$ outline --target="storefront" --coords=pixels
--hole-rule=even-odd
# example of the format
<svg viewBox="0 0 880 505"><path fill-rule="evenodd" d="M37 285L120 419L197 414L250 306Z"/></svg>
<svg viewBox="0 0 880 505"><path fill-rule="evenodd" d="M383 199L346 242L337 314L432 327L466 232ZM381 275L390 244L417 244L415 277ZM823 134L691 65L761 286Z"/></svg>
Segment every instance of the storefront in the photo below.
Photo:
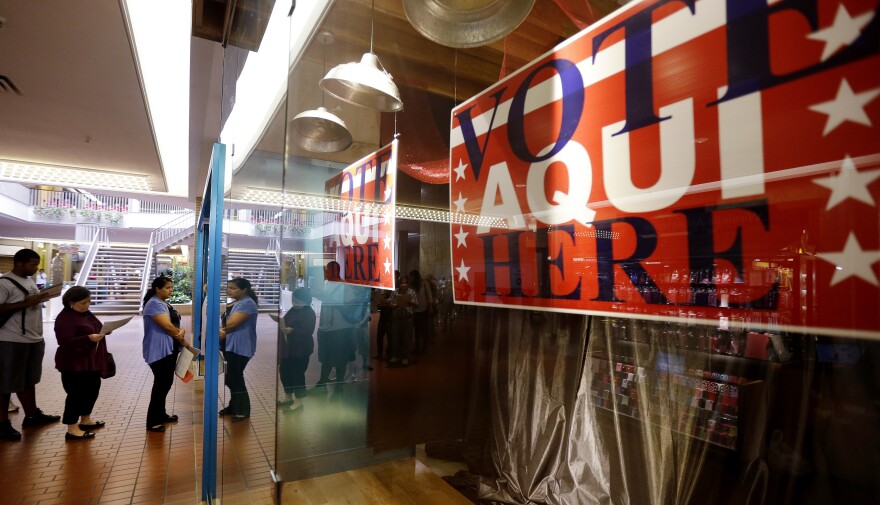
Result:
<svg viewBox="0 0 880 505"><path fill-rule="evenodd" d="M467 11L427 0L337 1L276 5L259 52L227 48L224 69L224 112L223 208L248 220L226 220L217 246L225 280L237 276L234 255L261 251L275 261L280 291L261 305L257 351L245 373L279 374L274 388L249 394L278 400L273 429L252 432L269 450L282 503L298 503L296 482L413 457L417 446L467 469L446 481L480 504L874 503L880 495L880 405L873 394L880 385L880 279L880 181L880 8L875 0L767 0L593 1L478 2L492 7ZM296 289L306 289L318 319L313 350L293 350L280 323L297 300ZM417 296L437 303L380 310L403 276ZM296 356L306 382L285 375ZM236 433L221 429L221 447L234 447ZM220 407L229 401L221 384Z"/></svg>

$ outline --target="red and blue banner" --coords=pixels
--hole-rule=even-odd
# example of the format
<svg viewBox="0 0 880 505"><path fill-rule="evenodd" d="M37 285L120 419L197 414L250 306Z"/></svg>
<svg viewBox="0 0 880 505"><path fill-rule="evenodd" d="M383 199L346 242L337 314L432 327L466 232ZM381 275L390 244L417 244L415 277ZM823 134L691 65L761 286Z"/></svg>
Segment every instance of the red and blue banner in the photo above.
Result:
<svg viewBox="0 0 880 505"><path fill-rule="evenodd" d="M630 3L452 111L449 197L454 218L451 241L456 303L673 320L686 317L716 324L720 318L742 318L757 327L835 335L880 337L880 56L880 18L877 0L657 0Z"/></svg>
<svg viewBox="0 0 880 505"><path fill-rule="evenodd" d="M325 183L325 195L339 202L341 212L335 215L336 219L331 223L332 230L324 236L324 251L333 254L340 265L341 282L385 289L394 289L395 252L394 242L395 228L394 209L396 197L396 185L398 141L394 140L388 145L352 164Z"/></svg>

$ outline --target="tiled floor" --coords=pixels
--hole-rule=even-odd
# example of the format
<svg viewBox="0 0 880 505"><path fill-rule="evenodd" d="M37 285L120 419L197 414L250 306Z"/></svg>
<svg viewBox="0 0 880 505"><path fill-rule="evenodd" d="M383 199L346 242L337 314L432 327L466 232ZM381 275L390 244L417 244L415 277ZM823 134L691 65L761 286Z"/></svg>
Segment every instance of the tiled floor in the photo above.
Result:
<svg viewBox="0 0 880 505"><path fill-rule="evenodd" d="M460 414L445 401L465 379L458 371L458 357L466 348L467 333L444 335L435 353L424 356L408 369L388 369L384 363L374 360L375 372L362 371L359 359L355 383L314 389L320 370L316 352L308 368L306 382L310 387L304 410L288 414L276 412L277 365L276 360L276 324L265 314L258 319L258 351L245 373L252 404L251 419L235 424L228 418L222 419L218 435L217 494L224 504L272 504L275 489L271 471L276 462L276 423L278 427L279 474L285 481L337 472L334 466L350 464L352 458L362 458L365 466L401 457L393 451L411 451L412 446L440 436ZM22 442L0 442L0 504L194 504L200 501L204 382L176 382L168 398L168 411L181 417L177 424L168 425L165 434L145 431L145 417L153 376L141 356L142 322L137 318L107 338L119 369L116 377L104 381L93 417L107 422L93 440L65 442L63 424L24 430ZM62 414L65 394L54 366L55 341L52 322L45 323L46 349L42 380L37 389L38 404L46 413ZM227 392L220 378L218 403L225 404ZM20 430L23 413L11 415L13 426Z"/></svg>
<svg viewBox="0 0 880 505"><path fill-rule="evenodd" d="M65 442L65 426L58 424L23 430L22 442L0 442L0 504L114 504L118 503L193 504L198 502L201 476L202 398L201 384L176 382L168 398L168 410L181 417L178 423L170 425L165 433L150 433L145 430L145 417L153 376L141 356L142 322L136 319L107 338L119 368L117 376L102 382L101 392L93 416L108 423L93 440ZM268 462L274 460L274 414L255 402L253 422L234 426L226 425L218 441L218 467L223 471L218 477L218 491L224 497L223 503L272 503L272 488ZM38 406L46 412L61 415L65 396L60 381L60 375L54 368L55 341L51 323L45 323L46 349L42 382L37 387ZM14 427L21 429L22 412L10 415ZM274 395L274 376L267 384L270 395ZM254 374L249 383L258 385L260 374ZM258 386L255 397L265 393Z"/></svg>

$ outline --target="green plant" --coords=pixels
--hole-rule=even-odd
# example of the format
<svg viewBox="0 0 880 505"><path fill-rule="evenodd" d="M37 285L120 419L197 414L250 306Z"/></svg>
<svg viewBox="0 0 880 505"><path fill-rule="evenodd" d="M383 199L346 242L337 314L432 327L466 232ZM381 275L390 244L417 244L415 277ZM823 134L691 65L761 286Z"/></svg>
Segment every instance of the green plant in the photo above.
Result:
<svg viewBox="0 0 880 505"><path fill-rule="evenodd" d="M171 268L167 269L160 274L164 276L171 278L174 284L172 294L167 301L173 304L189 303L192 301L193 269L191 266L176 264Z"/></svg>

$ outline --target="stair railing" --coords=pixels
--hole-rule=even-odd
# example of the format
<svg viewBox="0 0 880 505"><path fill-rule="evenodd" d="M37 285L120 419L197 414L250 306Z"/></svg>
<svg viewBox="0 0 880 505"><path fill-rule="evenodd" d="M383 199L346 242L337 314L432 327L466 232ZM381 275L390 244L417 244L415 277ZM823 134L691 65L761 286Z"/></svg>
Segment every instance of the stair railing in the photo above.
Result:
<svg viewBox="0 0 880 505"><path fill-rule="evenodd" d="M267 245L266 255L274 254L276 261L276 265L280 268L281 261L281 257L280 248L281 247L279 239L277 237L273 237Z"/></svg>
<svg viewBox="0 0 880 505"><path fill-rule="evenodd" d="M151 243L154 247L154 252L160 252L174 241L174 239L183 232L194 233L195 229L195 211L189 211L154 230Z"/></svg>
<svg viewBox="0 0 880 505"><path fill-rule="evenodd" d="M154 257L156 231L151 233L149 244L147 248L147 253L144 266L142 270L142 281L140 293L141 293L141 300L145 295L152 281L150 278L150 273L152 264Z"/></svg>
<svg viewBox="0 0 880 505"><path fill-rule="evenodd" d="M103 234L102 234L100 230L93 237L89 250L85 258L75 285L78 286L85 286L98 251L99 246L98 245ZM106 230L102 229L106 233Z"/></svg>

